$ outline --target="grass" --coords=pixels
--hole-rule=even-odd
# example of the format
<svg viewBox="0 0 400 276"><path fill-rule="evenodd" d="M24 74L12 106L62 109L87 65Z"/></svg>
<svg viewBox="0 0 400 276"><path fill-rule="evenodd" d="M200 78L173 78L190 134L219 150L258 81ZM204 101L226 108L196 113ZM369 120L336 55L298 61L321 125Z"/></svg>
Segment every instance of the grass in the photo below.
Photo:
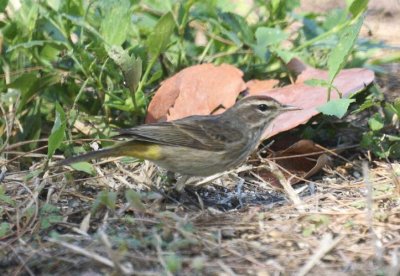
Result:
<svg viewBox="0 0 400 276"><path fill-rule="evenodd" d="M399 275L400 168L394 153L399 144L395 118L400 111L398 102L388 103L384 94L375 90L360 103L367 110L352 117L362 116L368 148L343 153L335 158L333 168L326 168L316 176L292 187L286 178L280 178L283 189L274 187L257 175L257 167L244 166L200 186L188 187L181 194L174 190L166 173L149 162L129 162L125 159L112 159L93 164L93 172L83 173L64 168L47 168L49 160L83 151L82 146L95 139L107 139L111 128L140 124L152 94L160 82L181 69L202 61L233 64L245 72L245 79L272 77L284 83L290 81L283 59L292 55L299 56L316 68L328 68L333 77L344 65L374 67L386 59L373 60L374 50L385 50L386 45L365 40L343 39L345 51L335 50L336 64L330 49L347 33L339 31L358 27L366 5L366 1L355 1L343 10L333 10L323 14L295 12L295 1L261 1L246 14L239 15L223 1L195 2L120 1L114 8L105 1L89 3L76 0L67 5L53 1L33 2L26 0L20 10L7 10L0 4L2 45L0 96L0 275L69 274L97 273L101 274L168 275L250 274L313 275ZM306 125L309 136L337 146L347 132L334 138L330 136L335 123L320 118L322 127L314 129L312 123ZM381 85L393 95L399 82L395 70ZM194 36L199 31L206 39L206 44L197 43ZM359 139L361 130L343 122ZM290 25L301 22L305 24L290 34ZM289 48L283 48L281 39L289 34ZM165 28L156 33L151 31L157 24ZM116 19L120 24L122 32L115 32ZM396 52L389 61L399 61ZM368 130L368 119L374 127ZM261 158L263 167L269 163Z"/></svg>
<svg viewBox="0 0 400 276"><path fill-rule="evenodd" d="M124 164L117 160L106 165L96 166L99 177L69 179L68 174L52 172L42 178L34 177L27 181L28 172L9 172L3 182L3 187L8 191L6 200L2 197L4 212L11 227L16 230L3 237L1 244L2 269L4 274L52 274L100 272L142 275L177 274L215 274L222 273L251 274L276 273L305 275L310 271L314 276L321 273L372 274L396 275L400 268L397 259L400 242L399 229L400 210L394 174L399 175L400 166L391 168L384 162L375 163L374 169L346 168L325 171L323 179L295 187L301 198L301 208L289 202L266 183L260 183L259 179L239 173L246 182L238 195L236 172L224 176L211 185L195 189L189 188L186 193L178 194L167 188L161 188L165 181L158 169L150 163ZM131 200L124 200L124 192L131 189L140 192L130 196ZM247 203L241 208L238 197ZM260 196L270 201L261 204ZM151 190L148 185L156 185Z"/></svg>

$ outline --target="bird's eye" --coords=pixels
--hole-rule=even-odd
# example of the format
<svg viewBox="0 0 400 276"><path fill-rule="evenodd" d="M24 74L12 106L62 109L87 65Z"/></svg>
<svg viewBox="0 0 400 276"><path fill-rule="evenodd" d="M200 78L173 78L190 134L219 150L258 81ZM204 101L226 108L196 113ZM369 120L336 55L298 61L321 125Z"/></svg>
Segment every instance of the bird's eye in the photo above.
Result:
<svg viewBox="0 0 400 276"><path fill-rule="evenodd" d="M268 110L268 106L265 104L259 104L257 107L259 110L264 112L264 111Z"/></svg>

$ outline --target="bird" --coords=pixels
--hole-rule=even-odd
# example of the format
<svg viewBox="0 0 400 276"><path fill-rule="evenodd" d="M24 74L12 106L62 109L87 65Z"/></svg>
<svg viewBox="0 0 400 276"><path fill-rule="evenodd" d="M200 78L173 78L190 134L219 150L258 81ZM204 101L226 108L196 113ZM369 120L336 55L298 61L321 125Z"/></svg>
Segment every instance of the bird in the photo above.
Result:
<svg viewBox="0 0 400 276"><path fill-rule="evenodd" d="M224 112L216 115L195 115L176 120L142 125L131 128L116 130L120 133L114 137L126 139L118 142L113 146L62 160L57 165L67 165L96 158L127 156L148 160L169 171L188 176L204 177L232 169L243 163L252 152L256 149L265 130L279 114L289 111L299 110L301 108L282 104L269 96L257 95L242 98Z"/></svg>

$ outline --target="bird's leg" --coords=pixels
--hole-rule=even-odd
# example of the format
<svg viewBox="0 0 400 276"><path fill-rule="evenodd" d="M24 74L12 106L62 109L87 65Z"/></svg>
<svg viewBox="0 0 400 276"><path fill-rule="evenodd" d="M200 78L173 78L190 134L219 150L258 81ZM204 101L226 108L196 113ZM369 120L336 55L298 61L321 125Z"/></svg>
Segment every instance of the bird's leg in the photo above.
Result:
<svg viewBox="0 0 400 276"><path fill-rule="evenodd" d="M240 208L243 208L242 194L242 190L244 182L244 179L243 178L239 178L239 180L237 184L237 197L239 201Z"/></svg>

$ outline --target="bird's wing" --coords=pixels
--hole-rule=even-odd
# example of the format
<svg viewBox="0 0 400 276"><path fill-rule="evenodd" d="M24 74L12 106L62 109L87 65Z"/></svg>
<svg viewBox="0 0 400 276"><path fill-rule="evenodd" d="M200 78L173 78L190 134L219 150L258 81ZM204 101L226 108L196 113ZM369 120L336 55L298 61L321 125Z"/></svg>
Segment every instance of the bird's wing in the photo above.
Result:
<svg viewBox="0 0 400 276"><path fill-rule="evenodd" d="M232 143L236 143L242 141L244 135L240 129L232 126L229 122L221 123L221 121L208 117L198 116L194 116L170 122L164 122L140 126L128 129L124 129L118 130L120 134L116 137L124 137L154 143L173 146L181 146L212 151L222 151Z"/></svg>

